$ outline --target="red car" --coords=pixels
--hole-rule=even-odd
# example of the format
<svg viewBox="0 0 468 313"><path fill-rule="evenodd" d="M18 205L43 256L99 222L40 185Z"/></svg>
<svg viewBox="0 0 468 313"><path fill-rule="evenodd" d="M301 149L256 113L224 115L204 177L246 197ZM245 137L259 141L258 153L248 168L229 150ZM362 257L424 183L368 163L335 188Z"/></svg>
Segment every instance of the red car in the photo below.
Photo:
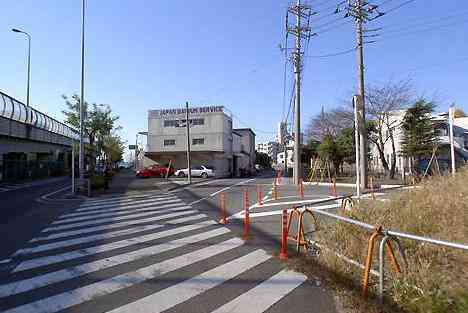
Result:
<svg viewBox="0 0 468 313"><path fill-rule="evenodd" d="M136 176L139 177L143 178L154 177L166 177L166 175L169 169L169 173L168 177L174 174L174 170L172 167L168 167L162 166L158 164L157 164L141 169L136 172Z"/></svg>

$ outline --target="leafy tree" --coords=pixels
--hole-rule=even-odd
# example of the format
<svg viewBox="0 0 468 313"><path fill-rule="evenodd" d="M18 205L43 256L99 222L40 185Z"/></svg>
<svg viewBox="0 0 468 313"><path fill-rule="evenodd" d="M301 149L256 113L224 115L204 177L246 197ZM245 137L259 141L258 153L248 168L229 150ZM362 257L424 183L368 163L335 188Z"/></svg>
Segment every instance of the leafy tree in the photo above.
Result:
<svg viewBox="0 0 468 313"><path fill-rule="evenodd" d="M110 135L103 138L103 151L105 155L106 159L106 161L110 164L115 165L115 164L123 159L123 155L124 151L125 148L124 143L120 137L120 136L113 134Z"/></svg>
<svg viewBox="0 0 468 313"><path fill-rule="evenodd" d="M89 140L90 151L92 155L90 163L91 172L94 172L95 164L96 154L101 154L104 140L104 137L109 136L112 130L120 129L120 127L116 127L115 122L120 118L112 114L112 111L109 105L97 104L94 103L90 106L86 101L83 106L84 112L84 132ZM70 98L64 95L63 97L68 108L68 110L61 111L66 117L65 122L77 129L80 127L79 119L80 97L75 94Z"/></svg>
<svg viewBox="0 0 468 313"><path fill-rule="evenodd" d="M350 164L356 163L355 162L355 146L354 129L352 128L345 128L340 133L335 141L337 148L340 152L341 156L343 160L344 161Z"/></svg>
<svg viewBox="0 0 468 313"><path fill-rule="evenodd" d="M343 154L338 145L334 140L331 135L326 135L318 148L318 153L321 158L329 161L333 163L333 166L335 170L335 174L339 172L340 165L342 164L344 158Z"/></svg>
<svg viewBox="0 0 468 313"><path fill-rule="evenodd" d="M434 147L437 144L438 138L433 126L432 115L435 107L434 104L423 99L419 99L414 105L407 110L402 123L403 137L401 144L402 148L401 151L403 155L411 159L412 161L417 160L418 164L423 158L431 155Z"/></svg>
<svg viewBox="0 0 468 313"><path fill-rule="evenodd" d="M255 163L260 165L265 168L270 168L271 166L271 159L268 154L259 152L256 151L256 159Z"/></svg>

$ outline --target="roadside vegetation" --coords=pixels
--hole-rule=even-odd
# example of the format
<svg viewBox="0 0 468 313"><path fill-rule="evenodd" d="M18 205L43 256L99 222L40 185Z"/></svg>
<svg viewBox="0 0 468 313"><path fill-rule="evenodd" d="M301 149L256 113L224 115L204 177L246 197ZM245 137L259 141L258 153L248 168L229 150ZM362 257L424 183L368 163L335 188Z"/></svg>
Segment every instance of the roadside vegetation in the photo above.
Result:
<svg viewBox="0 0 468 313"><path fill-rule="evenodd" d="M118 162L122 160L125 146L118 132L122 127L117 125L119 117L113 113L110 105L96 104L89 105L86 101L83 106L84 112L84 133L89 142L85 147L87 158L87 163L89 166L89 176L91 180L91 186L93 190L102 189L106 189L110 180L112 179L115 170L118 170ZM63 96L67 110L62 111L66 118L64 122L78 130L80 126L80 100L79 96L75 94L70 97ZM76 154L78 156L78 146L74 146Z"/></svg>
<svg viewBox="0 0 468 313"><path fill-rule="evenodd" d="M389 229L431 238L464 244L468 243L467 227L468 223L468 169L466 168L457 173L455 177L432 177L421 183L420 188L395 193L389 201L369 201L361 203L361 207L340 214L374 225ZM468 312L468 251L449 248L408 240L401 240L407 259L407 268L402 265L403 271L401 275L393 273L387 257L386 261L385 302L384 312L433 313ZM320 257L297 258L294 262L297 267L311 275L318 276L335 289L344 301L345 312L381 312L380 307L375 303L378 278L371 275L370 300L364 301L360 296L360 292L363 270L345 261L333 252L339 253L364 265L366 256L369 232L352 225L321 219L316 240L328 249L321 249ZM377 248L377 244L374 253L374 269L377 269ZM399 253L395 251L398 260L402 263Z"/></svg>

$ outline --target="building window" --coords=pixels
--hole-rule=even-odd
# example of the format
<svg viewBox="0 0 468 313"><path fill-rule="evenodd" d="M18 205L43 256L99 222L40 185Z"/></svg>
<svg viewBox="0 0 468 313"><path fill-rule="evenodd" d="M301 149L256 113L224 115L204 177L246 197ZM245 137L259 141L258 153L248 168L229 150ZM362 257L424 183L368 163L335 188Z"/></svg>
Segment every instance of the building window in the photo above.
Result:
<svg viewBox="0 0 468 313"><path fill-rule="evenodd" d="M174 146L175 144L175 140L173 139L166 139L168 140L164 140L164 146Z"/></svg>
<svg viewBox="0 0 468 313"><path fill-rule="evenodd" d="M196 119L191 119L190 121L192 126L200 125L204 125L204 118L198 118Z"/></svg>
<svg viewBox="0 0 468 313"><path fill-rule="evenodd" d="M192 145L203 145L204 143L204 138L196 138L192 139Z"/></svg>
<svg viewBox="0 0 468 313"><path fill-rule="evenodd" d="M185 127L186 125L186 119L183 119L179 120L164 120L164 127ZM191 126L204 125L204 118L198 118L194 119L190 119L190 124Z"/></svg>
<svg viewBox="0 0 468 313"><path fill-rule="evenodd" d="M175 127L177 126L179 121L177 120L164 120L164 127Z"/></svg>

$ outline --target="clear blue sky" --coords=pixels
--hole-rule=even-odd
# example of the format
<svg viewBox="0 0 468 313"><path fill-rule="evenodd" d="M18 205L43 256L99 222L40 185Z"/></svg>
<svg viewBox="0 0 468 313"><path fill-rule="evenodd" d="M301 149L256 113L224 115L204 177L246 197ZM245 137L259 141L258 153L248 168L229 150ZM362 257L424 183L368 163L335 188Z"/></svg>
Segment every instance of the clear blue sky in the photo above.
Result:
<svg viewBox="0 0 468 313"><path fill-rule="evenodd" d="M123 138L133 143L136 131L144 131L147 127L147 111L151 109L179 107L189 100L192 105L225 105L244 123L235 122L235 126L255 128L258 141L275 136L261 131L274 132L282 114L283 76L284 61L278 46L284 39L284 18L288 0L231 1L133 0L87 0L87 16L86 101L109 104L120 117ZM416 0L373 22L368 28L383 27L379 41L365 48L366 83L382 83L389 80L412 79L418 93L429 96L436 95L441 101L441 111L454 101L468 112L468 2L458 0L432 1ZM0 90L20 100L25 99L26 73L26 40L18 34L11 32L12 27L20 28L32 34L32 63L31 102L33 106L61 120L64 106L61 94L79 93L80 73L80 0L4 1L0 4ZM355 55L351 53L327 58L307 58L304 73L302 118L304 127L309 118L320 111L321 106L334 107L351 94L356 84L356 70ZM352 22L312 38L308 51L308 55L321 55L343 51L354 47L354 30ZM314 22L314 20L333 11L330 7L339 1L335 0L317 7L320 14L312 20L312 28L337 18L333 15ZM383 12L404 2L404 0L376 0L375 3L386 3L381 8ZM288 95L292 76L288 75ZM312 6L324 0L309 1ZM316 31L324 30L330 26L323 26Z"/></svg>

